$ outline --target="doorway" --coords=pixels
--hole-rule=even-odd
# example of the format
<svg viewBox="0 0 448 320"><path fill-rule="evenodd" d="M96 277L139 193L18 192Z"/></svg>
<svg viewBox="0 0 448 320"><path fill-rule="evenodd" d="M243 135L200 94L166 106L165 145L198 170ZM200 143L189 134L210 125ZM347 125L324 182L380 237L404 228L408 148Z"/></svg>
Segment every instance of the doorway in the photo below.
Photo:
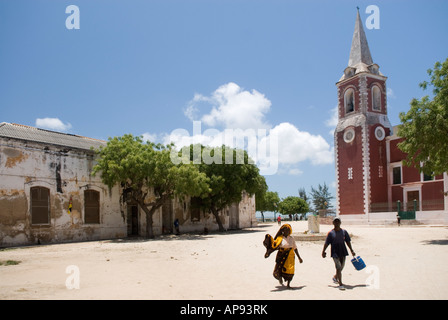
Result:
<svg viewBox="0 0 448 320"><path fill-rule="evenodd" d="M139 234L139 226L138 209L138 205L128 205L127 209L128 211L128 236L138 236Z"/></svg>
<svg viewBox="0 0 448 320"><path fill-rule="evenodd" d="M420 203L420 192L417 190L413 190L415 191L407 191L407 197L406 210L411 211L409 210L419 211Z"/></svg>
<svg viewBox="0 0 448 320"><path fill-rule="evenodd" d="M239 204L237 203L233 204L232 204L229 209L229 229L238 229L239 227Z"/></svg>
<svg viewBox="0 0 448 320"><path fill-rule="evenodd" d="M173 206L172 199L169 198L164 201L162 208L162 233L164 234L168 234L173 233Z"/></svg>

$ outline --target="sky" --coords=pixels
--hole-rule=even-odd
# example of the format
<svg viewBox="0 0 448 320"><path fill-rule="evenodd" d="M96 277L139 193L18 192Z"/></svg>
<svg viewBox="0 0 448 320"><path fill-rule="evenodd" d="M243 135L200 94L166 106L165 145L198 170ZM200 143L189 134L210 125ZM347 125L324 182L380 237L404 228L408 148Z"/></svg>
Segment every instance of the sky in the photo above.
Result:
<svg viewBox="0 0 448 320"><path fill-rule="evenodd" d="M428 79L427 70L448 57L448 0L419 1L389 0L378 1L350 0L333 1L239 0L89 0L85 1L23 0L0 0L0 122L16 123L105 140L128 133L161 143L172 141L178 146L195 141L214 146L219 145L226 136L238 136L238 129L254 137L254 158L260 166L267 165L263 172L270 190L278 192L281 198L298 195L299 187L309 192L320 184L327 184L334 197L336 193L333 132L337 122L337 92L335 84L347 66L358 6L374 63L378 64L382 73L387 77L388 115L392 125L400 124L399 113L408 111L411 98L419 98L430 93L419 88L418 83ZM378 8L378 21L368 20L375 12L366 10L371 4Z"/></svg>

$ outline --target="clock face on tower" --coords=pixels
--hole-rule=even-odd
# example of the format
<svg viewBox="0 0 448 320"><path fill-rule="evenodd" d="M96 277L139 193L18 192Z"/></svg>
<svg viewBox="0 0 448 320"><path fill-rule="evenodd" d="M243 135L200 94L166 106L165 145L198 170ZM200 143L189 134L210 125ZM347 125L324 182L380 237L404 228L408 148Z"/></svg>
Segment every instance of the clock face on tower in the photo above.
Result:
<svg viewBox="0 0 448 320"><path fill-rule="evenodd" d="M383 128L379 126L375 130L375 136L377 140L382 141L385 137L385 132L384 128Z"/></svg>
<svg viewBox="0 0 448 320"><path fill-rule="evenodd" d="M353 141L355 137L355 132L353 128L347 128L344 133L343 138L346 143L349 143Z"/></svg>

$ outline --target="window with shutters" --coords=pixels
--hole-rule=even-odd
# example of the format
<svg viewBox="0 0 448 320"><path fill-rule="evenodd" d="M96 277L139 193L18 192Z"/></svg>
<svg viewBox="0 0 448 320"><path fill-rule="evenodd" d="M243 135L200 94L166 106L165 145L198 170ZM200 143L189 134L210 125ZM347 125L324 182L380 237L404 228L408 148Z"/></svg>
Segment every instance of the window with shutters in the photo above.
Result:
<svg viewBox="0 0 448 320"><path fill-rule="evenodd" d="M100 211L99 192L98 192L94 190L85 190L84 193L84 211L85 215L84 219L86 224L99 224L100 222Z"/></svg>
<svg viewBox="0 0 448 320"><path fill-rule="evenodd" d="M31 212L31 224L35 225L50 224L50 193L48 188L42 187L33 187L30 189L31 197L31 206L30 204Z"/></svg>

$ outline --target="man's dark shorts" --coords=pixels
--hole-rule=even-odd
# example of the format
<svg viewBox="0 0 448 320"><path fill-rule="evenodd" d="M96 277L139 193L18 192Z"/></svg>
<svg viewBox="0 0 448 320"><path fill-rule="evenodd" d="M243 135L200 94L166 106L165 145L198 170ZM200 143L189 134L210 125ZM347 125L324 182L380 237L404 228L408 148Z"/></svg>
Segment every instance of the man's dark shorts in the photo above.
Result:
<svg viewBox="0 0 448 320"><path fill-rule="evenodd" d="M335 266L337 270L341 270L342 271L345 265L345 263L346 257L344 256L342 257L333 257L333 260L335 264Z"/></svg>

